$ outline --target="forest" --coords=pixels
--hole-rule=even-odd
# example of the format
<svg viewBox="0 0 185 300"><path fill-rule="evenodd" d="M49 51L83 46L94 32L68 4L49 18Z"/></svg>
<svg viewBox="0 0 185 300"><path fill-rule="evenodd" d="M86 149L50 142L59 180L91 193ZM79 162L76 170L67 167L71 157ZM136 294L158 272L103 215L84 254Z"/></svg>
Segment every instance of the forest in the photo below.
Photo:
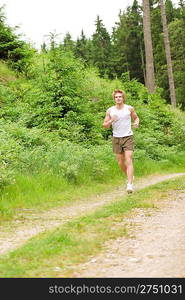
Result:
<svg viewBox="0 0 185 300"><path fill-rule="evenodd" d="M1 6L0 13L0 126L0 186L2 191L0 205L2 218L12 215L12 211L16 207L27 205L41 205L41 194L45 192L49 184L50 190L54 189L57 195L66 187L101 184L120 180L120 173L111 150L111 129L105 130L102 125L107 108L113 105L112 91L117 88L125 90L127 97L127 103L134 106L140 119L140 129L134 129L136 147L134 156L137 176L158 172L168 172L168 170L183 170L185 158L184 152L185 144L185 117L184 112L185 76L184 63L185 35L184 31L185 13L185 1L180 1L176 9L171 0L165 2L166 13L168 25L176 95L177 103L176 108L172 106L170 100L166 56L165 56L161 15L158 1L150 1L151 27L153 46L154 66L156 86L155 92L151 93L145 85L146 73L145 53L142 14L142 7L134 0L132 5L119 13L119 22L114 25L112 34L108 33L99 15L95 21L95 31L90 39L86 38L83 29L77 41L73 41L69 32L62 42L57 42L57 33L50 33L48 45L42 43L40 52L16 34L16 28L11 28L8 24L5 8ZM36 193L32 204L25 200L25 192L28 188Z"/></svg>
<svg viewBox="0 0 185 300"><path fill-rule="evenodd" d="M127 277L155 277L162 278L185 277L184 264L185 254L184 233L185 209L184 202L185 190L184 186L185 144L185 1L180 0L177 6L170 0L143 0L142 4L134 0L131 6L120 10L117 22L113 25L111 34L106 28L99 14L94 22L94 32L90 38L86 37L84 27L75 41L68 31L61 41L58 32L49 32L48 42L42 44L38 50L17 33L17 27L12 28L6 16L6 6L0 7L0 252L0 277L19 278L49 278L48 286L34 288L33 281L25 282L11 282L11 289L3 283L2 287L14 297L17 291L20 300L23 293L23 285L32 297L38 298L38 289L45 295L50 284L54 284L51 278L115 277L117 281L111 281L109 286L118 285L117 279ZM126 104L133 106L140 120L139 128L133 128L135 148L133 154L134 170L134 192L128 195L125 190L126 178L120 169L112 151L112 129L102 127L107 109L115 104L111 93L116 89L124 90L126 94ZM176 287L173 294L177 294L177 285L182 288L179 280L174 282L157 281L157 285L148 285L149 280L143 283L150 287ZM106 292L102 284L102 294ZM169 290L165 294L169 295Z"/></svg>

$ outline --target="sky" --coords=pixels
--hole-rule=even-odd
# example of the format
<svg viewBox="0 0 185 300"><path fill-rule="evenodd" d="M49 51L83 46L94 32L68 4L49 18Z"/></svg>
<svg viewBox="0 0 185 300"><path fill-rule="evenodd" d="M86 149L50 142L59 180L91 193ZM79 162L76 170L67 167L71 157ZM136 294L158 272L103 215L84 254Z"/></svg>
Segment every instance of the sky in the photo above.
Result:
<svg viewBox="0 0 185 300"><path fill-rule="evenodd" d="M0 0L0 7L5 5L5 12L7 19L6 23L13 27L18 25L20 28L15 32L22 35L24 40L31 42L33 46L39 49L41 44L45 41L47 44L48 40L48 36L50 32L58 34L58 41L62 41L68 31L71 35L73 40L76 40L80 35L83 28L85 36L90 38L95 31L95 21L98 15L99 15L110 34L112 32L112 28L118 20L118 15L121 8L122 12L127 7L133 3L133 0ZM176 2L177 0L172 1Z"/></svg>

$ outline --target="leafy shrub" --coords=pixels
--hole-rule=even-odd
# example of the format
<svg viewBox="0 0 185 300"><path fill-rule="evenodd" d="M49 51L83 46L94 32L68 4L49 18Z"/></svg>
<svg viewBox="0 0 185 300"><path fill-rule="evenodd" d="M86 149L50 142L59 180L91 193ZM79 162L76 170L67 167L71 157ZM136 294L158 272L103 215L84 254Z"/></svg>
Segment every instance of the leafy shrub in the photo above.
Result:
<svg viewBox="0 0 185 300"><path fill-rule="evenodd" d="M137 161L145 159L156 161L174 161L174 155L184 150L185 142L184 114L179 109L174 110L161 98L159 89L155 94L149 95L146 88L135 80L129 81L111 80L99 78L94 68L85 68L81 61L74 58L71 53L65 53L57 49L46 54L34 55L35 63L32 69L33 78L29 79L20 78L5 85L0 85L0 100L1 106L0 119L0 146L1 154L2 182L13 182L16 172L45 173L52 173L63 177L70 183L80 184L91 180L100 182L111 176L119 176L118 167L112 152L111 141L112 129L103 129L102 124L107 108L113 105L112 92L115 88L125 89L127 96L126 103L135 107L137 113L140 119L140 129L133 129L136 145L134 156Z"/></svg>

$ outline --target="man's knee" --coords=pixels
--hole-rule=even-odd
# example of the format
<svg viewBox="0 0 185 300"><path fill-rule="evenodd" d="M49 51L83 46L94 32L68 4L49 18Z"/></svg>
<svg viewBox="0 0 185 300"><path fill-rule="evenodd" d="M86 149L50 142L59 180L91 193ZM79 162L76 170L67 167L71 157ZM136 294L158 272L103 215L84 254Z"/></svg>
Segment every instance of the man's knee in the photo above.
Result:
<svg viewBox="0 0 185 300"><path fill-rule="evenodd" d="M125 163L127 166L132 164L132 157L128 157L125 159Z"/></svg>

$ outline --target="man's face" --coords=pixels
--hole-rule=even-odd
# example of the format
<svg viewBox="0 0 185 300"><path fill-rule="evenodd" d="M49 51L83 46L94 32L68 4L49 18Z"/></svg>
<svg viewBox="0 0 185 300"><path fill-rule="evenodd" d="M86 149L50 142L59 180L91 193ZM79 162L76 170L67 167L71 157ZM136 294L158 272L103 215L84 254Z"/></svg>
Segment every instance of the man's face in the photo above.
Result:
<svg viewBox="0 0 185 300"><path fill-rule="evenodd" d="M123 97L124 96L120 93L116 93L114 99L116 104L120 104L124 102Z"/></svg>

